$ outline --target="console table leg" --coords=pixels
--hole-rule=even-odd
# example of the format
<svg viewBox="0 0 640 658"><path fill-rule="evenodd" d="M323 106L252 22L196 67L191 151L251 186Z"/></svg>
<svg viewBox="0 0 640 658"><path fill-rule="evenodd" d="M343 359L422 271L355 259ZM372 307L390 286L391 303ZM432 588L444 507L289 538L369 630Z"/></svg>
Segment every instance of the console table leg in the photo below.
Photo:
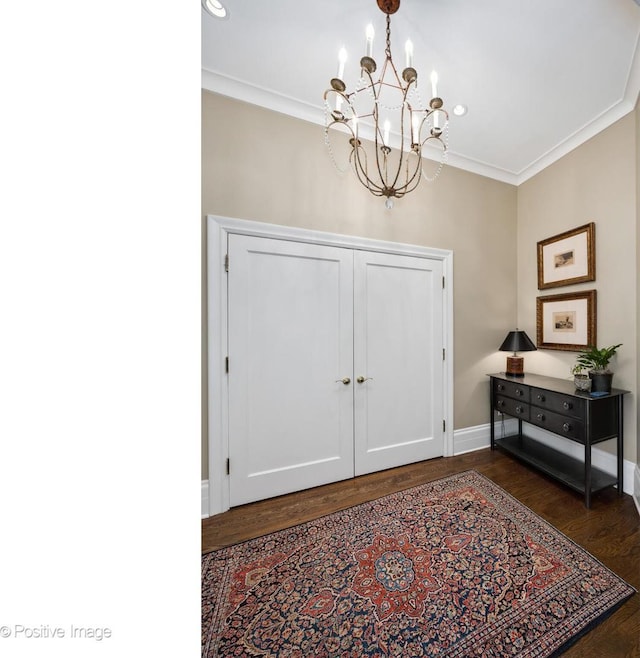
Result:
<svg viewBox="0 0 640 658"><path fill-rule="evenodd" d="M490 389L490 442L491 450L495 450L495 429L494 425L495 421L495 414L494 410L495 404L495 399L493 388L493 384Z"/></svg>
<svg viewBox="0 0 640 658"><path fill-rule="evenodd" d="M587 440L585 447L585 506L590 509L591 501L591 446Z"/></svg>
<svg viewBox="0 0 640 658"><path fill-rule="evenodd" d="M618 398L617 438L617 476L618 482L617 486L618 492L618 496L622 496L623 492L623 397L621 394Z"/></svg>

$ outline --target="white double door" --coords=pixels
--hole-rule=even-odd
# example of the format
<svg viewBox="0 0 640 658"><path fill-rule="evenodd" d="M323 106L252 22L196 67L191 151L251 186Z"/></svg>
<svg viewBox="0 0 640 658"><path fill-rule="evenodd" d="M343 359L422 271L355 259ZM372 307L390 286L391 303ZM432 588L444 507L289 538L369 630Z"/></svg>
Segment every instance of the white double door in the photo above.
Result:
<svg viewBox="0 0 640 658"><path fill-rule="evenodd" d="M259 237L231 234L229 238L228 309L230 502L232 506L443 455L443 311L442 264L440 260L357 250Z"/></svg>

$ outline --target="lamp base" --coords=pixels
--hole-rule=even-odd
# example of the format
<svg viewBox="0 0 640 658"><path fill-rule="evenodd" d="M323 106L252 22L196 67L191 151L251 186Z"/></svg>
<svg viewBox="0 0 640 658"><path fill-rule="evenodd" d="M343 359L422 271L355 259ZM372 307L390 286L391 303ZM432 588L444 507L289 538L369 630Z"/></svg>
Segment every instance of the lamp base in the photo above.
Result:
<svg viewBox="0 0 640 658"><path fill-rule="evenodd" d="M506 374L512 376L524 376L524 358L516 356L509 356L506 360Z"/></svg>

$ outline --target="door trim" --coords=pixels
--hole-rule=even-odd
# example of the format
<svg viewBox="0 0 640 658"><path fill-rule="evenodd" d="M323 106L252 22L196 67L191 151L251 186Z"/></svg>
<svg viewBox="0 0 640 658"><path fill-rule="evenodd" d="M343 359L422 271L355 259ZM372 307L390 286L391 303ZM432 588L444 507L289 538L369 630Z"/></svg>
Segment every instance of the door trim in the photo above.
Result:
<svg viewBox="0 0 640 658"><path fill-rule="evenodd" d="M212 215L207 215L207 320L208 442L209 512L210 516L229 510L229 485L226 467L228 456L228 390L225 363L227 339L227 312L228 306L225 264L228 234L248 235L377 252L404 255L441 260L445 279L443 319L443 336L447 359L443 360L444 404L443 414L446 428L444 434L444 456L453 456L453 251L330 233Z"/></svg>

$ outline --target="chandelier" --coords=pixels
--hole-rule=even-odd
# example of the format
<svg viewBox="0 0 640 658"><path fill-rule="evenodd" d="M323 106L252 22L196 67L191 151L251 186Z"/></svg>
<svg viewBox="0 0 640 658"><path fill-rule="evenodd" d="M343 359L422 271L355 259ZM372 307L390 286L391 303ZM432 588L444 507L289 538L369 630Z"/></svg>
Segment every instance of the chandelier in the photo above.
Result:
<svg viewBox="0 0 640 658"><path fill-rule="evenodd" d="M360 60L360 77L354 90L348 93L343 79L347 53L343 47L340 51L337 77L331 79L330 88L324 92L325 112L325 142L336 168L342 172L336 161L330 135L334 132L346 133L349 147L349 162L359 181L375 196L386 197L385 207L392 208L394 198L400 198L417 187L423 177L432 182L438 176L446 160L448 136L448 115L437 92L438 77L434 71L430 76L431 98L427 107L420 99L417 71L413 67L413 44L408 40L405 47L405 66L400 76L392 58L390 18L399 8L400 0L377 0L378 7L386 14L386 45L383 64L378 79L374 80L377 65L373 57L374 28L369 24L366 31L366 54ZM428 144L440 150L440 162L433 177L429 178L423 170L423 148ZM399 139L391 142L392 131Z"/></svg>

